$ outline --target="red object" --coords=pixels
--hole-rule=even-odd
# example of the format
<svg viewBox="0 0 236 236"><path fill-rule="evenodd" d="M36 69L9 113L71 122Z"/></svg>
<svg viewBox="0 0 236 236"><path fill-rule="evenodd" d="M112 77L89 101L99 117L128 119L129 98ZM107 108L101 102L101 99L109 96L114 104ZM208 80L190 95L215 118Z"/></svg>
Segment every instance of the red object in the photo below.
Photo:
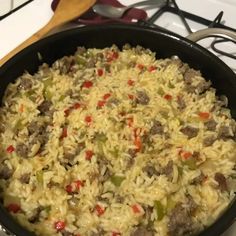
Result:
<svg viewBox="0 0 236 236"><path fill-rule="evenodd" d="M65 117L68 117L71 111L70 109L66 109L65 111L64 109L64 113Z"/></svg>
<svg viewBox="0 0 236 236"><path fill-rule="evenodd" d="M138 137L135 137L134 144L136 147L136 151L140 151L142 147L142 142L140 136L136 136Z"/></svg>
<svg viewBox="0 0 236 236"><path fill-rule="evenodd" d="M121 233L117 232L112 232L112 236L121 236Z"/></svg>
<svg viewBox="0 0 236 236"><path fill-rule="evenodd" d="M97 70L97 72L98 76L102 76L103 74L103 68L102 70L101 68Z"/></svg>
<svg viewBox="0 0 236 236"><path fill-rule="evenodd" d="M155 66L150 66L148 69L149 72L151 72L157 69L157 67Z"/></svg>
<svg viewBox="0 0 236 236"><path fill-rule="evenodd" d="M62 139L66 137L67 137L67 128L65 126L62 131L61 137L60 138Z"/></svg>
<svg viewBox="0 0 236 236"><path fill-rule="evenodd" d="M19 205L15 203L12 203L8 205L7 208L9 212L16 213L20 211L21 209L20 205Z"/></svg>
<svg viewBox="0 0 236 236"><path fill-rule="evenodd" d="M164 98L169 101L172 99L172 96L168 94L167 94L163 96L165 97Z"/></svg>
<svg viewBox="0 0 236 236"><path fill-rule="evenodd" d="M91 159L94 154L92 150L88 150L84 153L87 154L85 156L86 160L91 160Z"/></svg>
<svg viewBox="0 0 236 236"><path fill-rule="evenodd" d="M6 150L8 153L13 153L11 152L15 151L15 148L11 145L9 146L8 146Z"/></svg>
<svg viewBox="0 0 236 236"><path fill-rule="evenodd" d="M133 123L133 117L128 117L127 119L127 123L129 127L132 127Z"/></svg>
<svg viewBox="0 0 236 236"><path fill-rule="evenodd" d="M132 100L134 99L134 95L130 94L128 94L128 98Z"/></svg>
<svg viewBox="0 0 236 236"><path fill-rule="evenodd" d="M106 94L104 94L103 99L106 100L112 95L109 93Z"/></svg>
<svg viewBox="0 0 236 236"><path fill-rule="evenodd" d="M137 214L141 212L139 206L140 205L134 204L136 205L132 205L132 209L135 214Z"/></svg>
<svg viewBox="0 0 236 236"><path fill-rule="evenodd" d="M93 86L93 85L92 81L84 81L84 83L82 85L83 88L89 88Z"/></svg>
<svg viewBox="0 0 236 236"><path fill-rule="evenodd" d="M60 231L64 229L65 227L66 226L64 221L58 221L54 223L54 228L58 231Z"/></svg>
<svg viewBox="0 0 236 236"><path fill-rule="evenodd" d="M84 182L80 180L76 180L74 183L76 184L76 187L79 191L80 189L80 188L84 186Z"/></svg>
<svg viewBox="0 0 236 236"><path fill-rule="evenodd" d="M99 102L98 100L97 107L99 107L100 108L104 106L106 102L107 101L101 100Z"/></svg>
<svg viewBox="0 0 236 236"><path fill-rule="evenodd" d="M192 153L190 152L182 152L181 155L184 159L189 159L192 155Z"/></svg>
<svg viewBox="0 0 236 236"><path fill-rule="evenodd" d="M104 214L105 210L104 208L97 204L95 207L96 213L99 217L100 216Z"/></svg>
<svg viewBox="0 0 236 236"><path fill-rule="evenodd" d="M115 51L111 51L113 52L108 52L107 57L107 62L110 62L118 58L119 57L119 53Z"/></svg>
<svg viewBox="0 0 236 236"><path fill-rule="evenodd" d="M73 192L73 189L71 184L67 185L65 189L66 189L67 193L69 193L69 194Z"/></svg>
<svg viewBox="0 0 236 236"><path fill-rule="evenodd" d="M130 86L133 86L134 85L134 81L132 80L128 80L127 84Z"/></svg>
<svg viewBox="0 0 236 236"><path fill-rule="evenodd" d="M144 69L144 65L141 64L137 64L137 66L140 70Z"/></svg>
<svg viewBox="0 0 236 236"><path fill-rule="evenodd" d="M206 120L210 118L210 113L208 112L199 112L198 114L201 119Z"/></svg>
<svg viewBox="0 0 236 236"><path fill-rule="evenodd" d="M73 106L74 109L79 109L81 106L81 104L79 103L75 103Z"/></svg>
<svg viewBox="0 0 236 236"><path fill-rule="evenodd" d="M90 116L86 116L85 118L85 122L90 123L92 122L92 117Z"/></svg>

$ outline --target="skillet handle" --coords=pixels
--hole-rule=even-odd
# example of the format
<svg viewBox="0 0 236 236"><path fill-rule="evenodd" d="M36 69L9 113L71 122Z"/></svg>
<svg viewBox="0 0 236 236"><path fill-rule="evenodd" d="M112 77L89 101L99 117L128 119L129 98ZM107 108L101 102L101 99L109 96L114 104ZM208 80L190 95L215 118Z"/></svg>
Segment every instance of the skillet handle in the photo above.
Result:
<svg viewBox="0 0 236 236"><path fill-rule="evenodd" d="M202 39L210 37L219 37L223 38L228 39L235 42L236 44L236 32L230 30L219 28L208 28L206 29L200 30L190 34L190 35L187 36L187 39L192 40L190 41L196 42Z"/></svg>

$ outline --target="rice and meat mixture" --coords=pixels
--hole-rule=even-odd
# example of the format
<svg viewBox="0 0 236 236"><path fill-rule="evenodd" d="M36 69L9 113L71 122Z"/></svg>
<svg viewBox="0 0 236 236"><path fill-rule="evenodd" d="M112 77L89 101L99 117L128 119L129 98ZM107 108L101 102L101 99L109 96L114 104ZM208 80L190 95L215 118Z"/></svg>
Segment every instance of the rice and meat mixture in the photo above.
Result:
<svg viewBox="0 0 236 236"><path fill-rule="evenodd" d="M203 78L200 72L192 69L177 58L156 60L154 53L139 46L132 48L126 44L121 51L115 46L103 49L86 49L80 46L74 56L60 58L50 67L44 63L34 75L26 73L8 86L0 112L1 145L0 150L0 182L2 203L11 214L25 227L39 235L46 236L92 236L96 235L123 236L174 236L191 235L199 232L212 223L228 206L234 198L236 146L236 122L231 117L226 97L217 97L210 83Z"/></svg>

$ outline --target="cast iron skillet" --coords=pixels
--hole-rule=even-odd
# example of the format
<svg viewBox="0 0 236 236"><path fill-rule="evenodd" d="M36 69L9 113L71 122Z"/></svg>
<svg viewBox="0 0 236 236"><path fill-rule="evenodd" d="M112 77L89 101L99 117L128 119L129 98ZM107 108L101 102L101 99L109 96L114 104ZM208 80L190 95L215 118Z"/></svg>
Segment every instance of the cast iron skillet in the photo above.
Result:
<svg viewBox="0 0 236 236"><path fill-rule="evenodd" d="M177 54L181 60L187 63L192 67L201 71L204 77L212 81L213 87L217 88L218 94L223 94L227 96L229 101L229 108L231 109L233 117L236 118L236 77L229 67L208 51L194 43L184 38L178 36L174 34L159 30L130 25L101 25L99 26L92 26L74 29L56 34L46 38L30 46L22 51L0 68L0 77L1 81L0 92L0 98L1 100L8 83L12 82L26 70L32 73L36 72L39 65L45 62L50 64L62 56L73 54L78 46L102 48L115 44L120 47L126 43L130 43L133 46L140 45L146 48L149 48L157 53L157 58L163 58L170 57ZM200 236L216 236L222 233L232 224L236 217L236 200L231 205L215 223L201 233ZM0 220L3 227L11 234L19 236L31 236L35 235L26 230L16 223L3 207L0 204ZM42 55L42 60L39 59L38 52Z"/></svg>

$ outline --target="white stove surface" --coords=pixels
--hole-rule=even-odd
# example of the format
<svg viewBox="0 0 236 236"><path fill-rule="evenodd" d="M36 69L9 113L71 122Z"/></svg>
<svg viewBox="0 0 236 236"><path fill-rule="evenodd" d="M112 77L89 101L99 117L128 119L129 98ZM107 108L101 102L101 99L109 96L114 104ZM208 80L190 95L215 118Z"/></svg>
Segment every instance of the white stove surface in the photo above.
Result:
<svg viewBox="0 0 236 236"><path fill-rule="evenodd" d="M51 17L53 13L50 8L51 0L35 0L26 6L8 17L0 21L0 30L1 34L0 41L0 58L1 58L30 36L47 23L47 22ZM212 21L217 16L220 11L224 11L224 24L235 29L236 29L236 0L206 0L202 1L196 0L175 0L181 9L203 17ZM155 23L165 28L173 31L183 36L187 36L187 32L178 16L171 13L164 13ZM236 55L236 44L230 43L224 43L219 47ZM0 15L8 10L10 6L8 0L8 5L6 0L0 0ZM236 223L235 223L221 236L236 236ZM236 72L236 61L232 59L220 57L223 60ZM194 31L204 28L206 27L195 22L188 21L188 22L193 30ZM200 44L208 48L212 39L201 40ZM124 5L128 5L137 2L137 0L120 0ZM27 1L25 0L15 0L15 6ZM156 10L146 8L150 17ZM5 236L5 233L0 232L0 236Z"/></svg>

